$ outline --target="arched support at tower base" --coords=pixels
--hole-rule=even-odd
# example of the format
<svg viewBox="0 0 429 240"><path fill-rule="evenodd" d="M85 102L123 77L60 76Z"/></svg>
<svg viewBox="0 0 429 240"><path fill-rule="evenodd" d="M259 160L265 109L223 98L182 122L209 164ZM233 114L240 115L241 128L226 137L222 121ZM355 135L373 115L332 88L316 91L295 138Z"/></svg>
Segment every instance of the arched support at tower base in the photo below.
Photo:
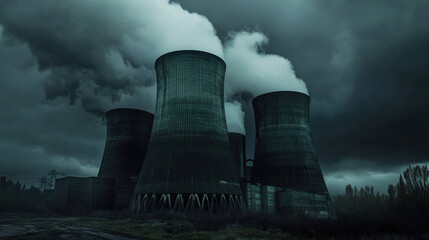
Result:
<svg viewBox="0 0 429 240"><path fill-rule="evenodd" d="M136 215L159 212L172 212L183 213L187 215L200 212L204 213L223 214L235 215L247 213L247 208L243 197L239 195L219 194L143 194L138 195L134 195L130 204L130 210L132 214L138 214Z"/></svg>

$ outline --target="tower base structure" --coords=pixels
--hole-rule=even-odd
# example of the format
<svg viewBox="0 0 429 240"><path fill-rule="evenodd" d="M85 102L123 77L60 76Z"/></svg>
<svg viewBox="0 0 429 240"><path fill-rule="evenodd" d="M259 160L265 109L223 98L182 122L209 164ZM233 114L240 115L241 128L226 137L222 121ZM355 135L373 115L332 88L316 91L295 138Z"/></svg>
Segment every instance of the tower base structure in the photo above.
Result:
<svg viewBox="0 0 429 240"><path fill-rule="evenodd" d="M224 214L242 214L247 212L244 198L240 195L224 194L142 194L134 196L130 204L130 210L132 214L136 214L156 212L173 212L189 214L201 212L203 213Z"/></svg>
<svg viewBox="0 0 429 240"><path fill-rule="evenodd" d="M274 186L255 184L248 183L244 183L247 208L248 213L255 214L278 215L291 217L294 216L304 216L308 218L320 219L336 217L335 215L330 197L323 194L299 191Z"/></svg>

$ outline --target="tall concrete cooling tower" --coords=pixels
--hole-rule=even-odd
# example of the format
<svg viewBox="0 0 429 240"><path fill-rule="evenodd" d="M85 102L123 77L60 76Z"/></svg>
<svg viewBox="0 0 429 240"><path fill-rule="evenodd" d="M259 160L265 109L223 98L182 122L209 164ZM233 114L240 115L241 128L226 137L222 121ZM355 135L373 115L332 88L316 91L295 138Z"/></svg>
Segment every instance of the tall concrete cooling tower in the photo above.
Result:
<svg viewBox="0 0 429 240"><path fill-rule="evenodd" d="M230 143L237 172L238 177L239 176L240 180L243 180L245 177L246 158L246 137L244 134L232 132L228 132Z"/></svg>
<svg viewBox="0 0 429 240"><path fill-rule="evenodd" d="M158 58L155 64L157 79L157 96L155 116L149 147L135 191L131 208L132 213L144 213L167 209L180 212L192 212L199 210L210 212L236 212L242 209L244 204L228 138L224 107L224 75L226 66L223 60L216 56L205 52L185 50L168 53Z"/></svg>
<svg viewBox="0 0 429 240"><path fill-rule="evenodd" d="M252 101L254 110L256 127L256 144L255 149L254 164L252 172L252 183L258 183L306 192L320 193L325 194L329 198L328 192L318 161L313 145L309 119L309 111L310 97L302 93L287 91L281 91L264 94L257 97Z"/></svg>
<svg viewBox="0 0 429 240"><path fill-rule="evenodd" d="M131 200L133 191L139 175L149 142L150 135L154 116L150 113L142 110L123 108L109 110L106 114L107 124L107 135L105 147L101 165L99 170L98 177L111 178L115 179L115 207L119 209L122 208L128 208Z"/></svg>

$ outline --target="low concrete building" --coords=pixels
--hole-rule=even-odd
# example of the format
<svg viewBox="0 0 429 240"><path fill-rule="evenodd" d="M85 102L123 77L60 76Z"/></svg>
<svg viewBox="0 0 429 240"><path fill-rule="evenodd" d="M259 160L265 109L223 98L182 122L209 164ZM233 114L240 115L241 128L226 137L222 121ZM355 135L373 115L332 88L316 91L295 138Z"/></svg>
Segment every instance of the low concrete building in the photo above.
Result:
<svg viewBox="0 0 429 240"><path fill-rule="evenodd" d="M326 203L328 203L326 195L307 192L303 192L291 190L281 190L275 192L275 208L277 214L294 216L299 215L311 217L316 218L326 218L330 217L330 206Z"/></svg>
<svg viewBox="0 0 429 240"><path fill-rule="evenodd" d="M272 214L292 216L303 216L315 218L326 218L330 217L330 207L327 203L326 195L307 192L296 191L279 187L258 184L242 183L248 211L250 213Z"/></svg>
<svg viewBox="0 0 429 240"><path fill-rule="evenodd" d="M262 185L258 185L246 183L246 196L248 212L251 213L255 213L274 214L276 213L275 208L275 193L278 189L277 187Z"/></svg>
<svg viewBox="0 0 429 240"><path fill-rule="evenodd" d="M113 209L115 193L114 191L115 187L115 180L110 178L90 177L85 178L77 177L65 177L56 180L55 189L55 201L57 209L62 212L87 211L97 209Z"/></svg>

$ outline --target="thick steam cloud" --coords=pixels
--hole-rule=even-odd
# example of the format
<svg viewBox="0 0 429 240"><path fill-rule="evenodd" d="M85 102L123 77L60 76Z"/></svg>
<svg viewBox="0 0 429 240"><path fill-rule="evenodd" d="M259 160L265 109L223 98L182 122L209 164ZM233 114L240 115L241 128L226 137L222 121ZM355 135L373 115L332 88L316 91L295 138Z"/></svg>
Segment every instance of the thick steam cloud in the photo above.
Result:
<svg viewBox="0 0 429 240"><path fill-rule="evenodd" d="M49 71L51 75L44 80L45 95L47 99L67 97L72 105L80 98L84 109L93 113L103 113L112 106L111 102L120 102L124 96L139 94L154 96L151 92L156 81L153 66L155 59L166 52L185 49L195 49L209 52L223 57L222 46L213 26L204 16L186 11L178 5L167 0L129 1L103 0L81 1L59 1L43 0L35 2L6 0L0 2L0 24L4 26L5 33L27 43L38 64L41 71ZM154 108L154 99L145 99L146 104L132 107ZM18 17L14 12L26 12Z"/></svg>
<svg viewBox="0 0 429 240"><path fill-rule="evenodd" d="M43 82L46 99L67 98L71 105L78 101L86 111L102 116L106 110L117 107L134 107L153 111L155 106L156 87L153 65L157 57L170 51L192 49L210 52L224 59L227 64L225 88L226 103L225 107L229 131L245 133L244 122L244 113L240 104L234 96L249 92L253 97L267 92L284 90L297 91L308 94L305 83L296 77L291 64L288 60L280 56L261 52L260 47L268 43L268 38L261 32L241 32L231 33L228 41L223 46L211 22L205 17L196 13L190 13L179 5L166 0L127 1L105 0L79 1L59 1L43 0L37 1L5 0L0 2L0 24L4 28L3 37L18 39L27 44L37 62L40 71L47 75ZM14 12L26 12L17 17Z"/></svg>
<svg viewBox="0 0 429 240"><path fill-rule="evenodd" d="M268 39L262 32L251 32L244 31L230 34L230 40L225 43L224 52L228 68L226 74L227 83L225 87L226 95L231 96L241 92L248 92L252 93L254 97L266 93L276 91L295 91L304 93L308 95L308 91L304 82L296 76L290 61L281 56L272 54L268 54L261 52L261 47L268 43Z"/></svg>
<svg viewBox="0 0 429 240"><path fill-rule="evenodd" d="M245 134L244 119L245 113L243 112L241 103L238 101L234 101L232 102L226 102L225 105L225 113L227 122L228 132L235 132Z"/></svg>

